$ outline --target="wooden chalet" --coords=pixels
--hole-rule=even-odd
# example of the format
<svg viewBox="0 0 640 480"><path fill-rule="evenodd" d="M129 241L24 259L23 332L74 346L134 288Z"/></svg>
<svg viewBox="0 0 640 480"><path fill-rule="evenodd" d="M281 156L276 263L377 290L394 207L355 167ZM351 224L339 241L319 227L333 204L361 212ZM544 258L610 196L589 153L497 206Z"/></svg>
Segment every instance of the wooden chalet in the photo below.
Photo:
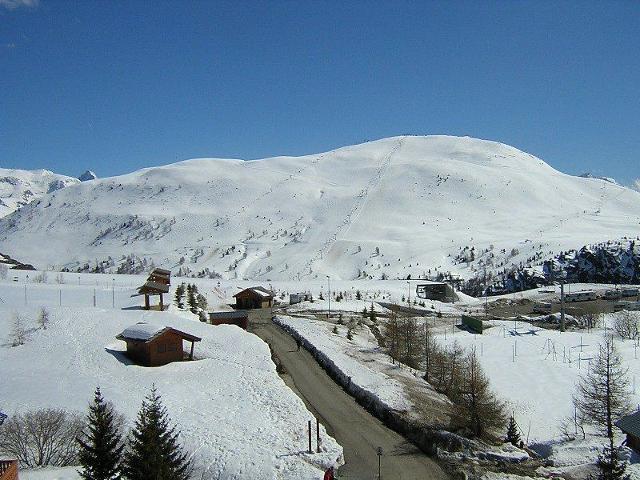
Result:
<svg viewBox="0 0 640 480"><path fill-rule="evenodd" d="M13 459L8 459L0 458L0 480L18 480L18 461Z"/></svg>
<svg viewBox="0 0 640 480"><path fill-rule="evenodd" d="M236 325L245 330L247 330L248 326L248 322L249 312L246 310L235 310L233 311L229 311L215 312L209 313L209 322L213 325L218 325L225 324Z"/></svg>
<svg viewBox="0 0 640 480"><path fill-rule="evenodd" d="M614 423L615 425L626 434L625 444L636 452L640 453L640 411L623 417Z"/></svg>
<svg viewBox="0 0 640 480"><path fill-rule="evenodd" d="M245 289L234 295L236 302L236 309L253 309L268 308L273 306L274 293L262 287L257 286Z"/></svg>
<svg viewBox="0 0 640 480"><path fill-rule="evenodd" d="M167 326L153 325L143 322L127 327L123 332L116 336L117 339L125 341L127 345L127 356L132 360L140 365L152 367L164 365L176 361L181 361L185 359L185 353L183 349L183 341L185 340L191 343L188 359L192 361L195 342L200 342L201 338Z"/></svg>
<svg viewBox="0 0 640 480"><path fill-rule="evenodd" d="M169 294L170 282L170 276L171 272L168 270L156 268L149 275L145 284L138 288L138 294L145 296L145 309L147 310L151 309L150 302L150 296L159 295L159 307L160 311L164 310L163 294Z"/></svg>

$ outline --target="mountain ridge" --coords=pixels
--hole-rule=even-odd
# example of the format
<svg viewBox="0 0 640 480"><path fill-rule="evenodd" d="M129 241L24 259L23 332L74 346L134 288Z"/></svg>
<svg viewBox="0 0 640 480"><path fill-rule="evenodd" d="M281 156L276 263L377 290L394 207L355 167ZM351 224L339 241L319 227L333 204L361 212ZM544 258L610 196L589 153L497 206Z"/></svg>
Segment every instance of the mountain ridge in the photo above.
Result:
<svg viewBox="0 0 640 480"><path fill-rule="evenodd" d="M397 136L301 157L282 156L248 161L233 159L193 159L163 166L146 168L124 175L93 180L48 195L0 221L0 250L44 267L114 271L155 263L184 274L261 280L303 278L401 278L432 275L449 271L464 278L476 275L479 267L498 271L532 256L532 244L546 255L585 244L640 234L640 193L602 180L576 177L558 171L537 157L501 143L464 137L440 136ZM487 264L452 261L466 246L479 250L506 251ZM45 253L35 245L46 241L49 248ZM506 255L514 249L521 251L517 256Z"/></svg>

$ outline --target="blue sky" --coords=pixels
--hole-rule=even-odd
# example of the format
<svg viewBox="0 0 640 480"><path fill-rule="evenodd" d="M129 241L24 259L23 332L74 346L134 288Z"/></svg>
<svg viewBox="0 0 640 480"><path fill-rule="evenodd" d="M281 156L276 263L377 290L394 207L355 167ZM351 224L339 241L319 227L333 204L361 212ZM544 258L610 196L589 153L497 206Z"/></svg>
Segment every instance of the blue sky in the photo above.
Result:
<svg viewBox="0 0 640 480"><path fill-rule="evenodd" d="M190 2L19 0L0 0L0 167L45 168L75 176L90 167L100 176L125 173L139 168L203 156L258 158L282 154L299 155L399 134L440 134L467 135L508 143L540 157L563 172L578 174L589 171L629 183L640 175L640 2L451 1L379 2L352 1Z"/></svg>

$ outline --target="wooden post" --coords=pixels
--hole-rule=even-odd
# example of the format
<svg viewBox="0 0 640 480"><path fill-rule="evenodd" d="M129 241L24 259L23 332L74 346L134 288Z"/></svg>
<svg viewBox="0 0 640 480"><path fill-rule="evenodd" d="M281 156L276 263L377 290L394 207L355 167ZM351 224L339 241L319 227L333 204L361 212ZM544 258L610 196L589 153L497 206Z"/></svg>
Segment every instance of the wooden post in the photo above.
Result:
<svg viewBox="0 0 640 480"><path fill-rule="evenodd" d="M311 431L312 427L311 424L311 420L309 420L308 423L308 453L313 453L312 448L312 435Z"/></svg>
<svg viewBox="0 0 640 480"><path fill-rule="evenodd" d="M190 360L193 360L194 345L194 341L191 342L190 357L189 355Z"/></svg>
<svg viewBox="0 0 640 480"><path fill-rule="evenodd" d="M163 295L164 294L160 293L160 299L159 301L160 311L162 311L164 310L163 299Z"/></svg>
<svg viewBox="0 0 640 480"><path fill-rule="evenodd" d="M320 438L319 425L319 421L316 417L316 433L317 449L317 453L320 453Z"/></svg>
<svg viewBox="0 0 640 480"><path fill-rule="evenodd" d="M145 299L145 309L148 310L150 309L149 295L147 294L144 295Z"/></svg>

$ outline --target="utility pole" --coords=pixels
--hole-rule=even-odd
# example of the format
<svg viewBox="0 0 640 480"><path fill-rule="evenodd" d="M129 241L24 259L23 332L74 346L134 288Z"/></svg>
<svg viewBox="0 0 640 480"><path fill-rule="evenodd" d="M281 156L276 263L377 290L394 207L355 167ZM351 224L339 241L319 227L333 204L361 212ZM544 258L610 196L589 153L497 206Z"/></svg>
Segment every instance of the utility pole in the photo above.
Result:
<svg viewBox="0 0 640 480"><path fill-rule="evenodd" d="M560 284L561 290L561 312L560 327L560 331L563 332L565 331L565 306L564 285L564 280L561 280Z"/></svg>
<svg viewBox="0 0 640 480"><path fill-rule="evenodd" d="M326 276L328 283L328 319L330 319L331 313L331 296L330 281L330 277L331 276L327 275Z"/></svg>

